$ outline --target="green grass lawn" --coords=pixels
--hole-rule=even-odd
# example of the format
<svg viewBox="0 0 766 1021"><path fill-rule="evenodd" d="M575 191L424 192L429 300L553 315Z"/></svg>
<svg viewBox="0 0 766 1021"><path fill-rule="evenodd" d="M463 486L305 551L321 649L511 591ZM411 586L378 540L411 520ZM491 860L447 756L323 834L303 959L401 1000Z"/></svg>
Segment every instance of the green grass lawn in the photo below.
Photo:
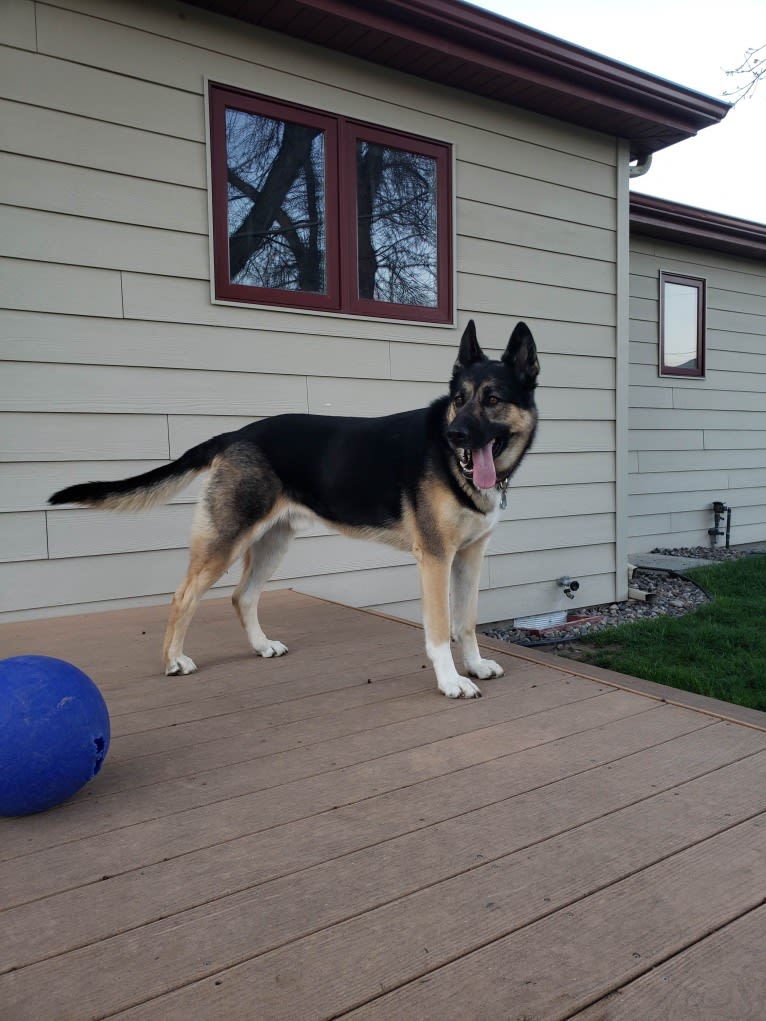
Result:
<svg viewBox="0 0 766 1021"><path fill-rule="evenodd" d="M590 637L580 647L577 658L595 665L749 707L766 711L766 556L757 555L689 571L687 575L712 595L712 601L695 612L678 618L665 617L622 625Z"/></svg>

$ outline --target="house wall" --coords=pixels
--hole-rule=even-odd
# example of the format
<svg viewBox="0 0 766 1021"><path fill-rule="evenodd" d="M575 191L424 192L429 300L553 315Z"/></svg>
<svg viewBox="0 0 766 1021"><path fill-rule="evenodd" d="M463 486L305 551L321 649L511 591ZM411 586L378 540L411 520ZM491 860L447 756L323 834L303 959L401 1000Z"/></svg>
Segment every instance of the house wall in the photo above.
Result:
<svg viewBox="0 0 766 1021"><path fill-rule="evenodd" d="M635 236L631 243L631 316L630 373L631 385L629 533L629 552L645 552L657 547L709 546L708 529L714 525L711 503L717 499L732 507L732 545L766 540L766 266L761 262ZM704 277L707 282L706 375L704 379L658 377L658 279L660 269Z"/></svg>
<svg viewBox="0 0 766 1021"><path fill-rule="evenodd" d="M564 574L580 578L583 603L615 598L615 297L617 144L615 140L478 99L174 3L122 0L5 0L0 69L3 153L0 159L0 339L0 614L7 619L167 600L185 570L193 488L166 507L135 516L45 505L49 493L70 482L135 474L178 455L192 443L255 418L285 412L380 414L425 404L444 391L464 323L473 316L486 350L498 354L518 318L527 319L538 341L542 364L539 441L518 475L483 571L480 616L485 621L556 608L564 600L554 580ZM449 142L455 149L457 329L211 303L204 77ZM273 583L415 618L419 583L410 557L382 546L358 543L315 529L296 540ZM226 593L236 581L236 564L216 589Z"/></svg>

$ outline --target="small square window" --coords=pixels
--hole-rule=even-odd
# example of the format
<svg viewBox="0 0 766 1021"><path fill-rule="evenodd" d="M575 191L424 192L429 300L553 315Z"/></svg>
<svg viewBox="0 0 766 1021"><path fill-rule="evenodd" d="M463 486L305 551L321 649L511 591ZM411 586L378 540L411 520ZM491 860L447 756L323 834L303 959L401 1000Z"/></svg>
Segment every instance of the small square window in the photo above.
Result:
<svg viewBox="0 0 766 1021"><path fill-rule="evenodd" d="M452 322L451 156L448 145L216 85L210 86L214 282L216 299L432 322Z"/></svg>
<svg viewBox="0 0 766 1021"><path fill-rule="evenodd" d="M705 377L705 334L706 284L703 278L660 272L660 340L659 373L664 376Z"/></svg>

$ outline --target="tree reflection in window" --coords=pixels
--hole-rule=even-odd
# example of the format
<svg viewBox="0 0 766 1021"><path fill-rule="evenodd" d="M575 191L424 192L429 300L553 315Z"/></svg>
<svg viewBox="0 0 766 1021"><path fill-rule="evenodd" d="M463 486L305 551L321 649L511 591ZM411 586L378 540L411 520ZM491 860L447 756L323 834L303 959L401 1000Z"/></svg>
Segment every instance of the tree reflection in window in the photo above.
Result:
<svg viewBox="0 0 766 1021"><path fill-rule="evenodd" d="M321 294L326 292L326 220L324 186L324 133L318 128L228 108L226 114L229 258L229 276L232 283L291 291L301 291Z"/></svg>
<svg viewBox="0 0 766 1021"><path fill-rule="evenodd" d="M398 304L431 307L436 306L438 298L437 277L437 161L428 156L359 139L356 146L358 284L360 297Z"/></svg>

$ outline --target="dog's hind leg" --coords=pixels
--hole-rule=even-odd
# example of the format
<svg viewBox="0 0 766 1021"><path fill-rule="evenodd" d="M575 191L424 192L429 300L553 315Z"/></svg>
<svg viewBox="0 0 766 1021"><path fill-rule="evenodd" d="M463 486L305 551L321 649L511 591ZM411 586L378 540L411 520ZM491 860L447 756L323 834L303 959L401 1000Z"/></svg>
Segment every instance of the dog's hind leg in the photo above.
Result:
<svg viewBox="0 0 766 1021"><path fill-rule="evenodd" d="M204 541L192 542L189 567L186 576L174 595L164 643L164 653L165 673L169 675L194 673L197 668L193 660L182 652L184 639L200 598L223 575L237 555L230 547L213 552Z"/></svg>
<svg viewBox="0 0 766 1021"><path fill-rule="evenodd" d="M471 675L481 679L500 676L504 672L502 667L494 661L481 657L476 637L476 625L480 572L487 540L481 539L457 552L453 561L450 587L452 618L452 636L460 645L466 671Z"/></svg>
<svg viewBox="0 0 766 1021"><path fill-rule="evenodd" d="M242 528L229 521L226 529L215 527L204 497L196 508L190 543L190 560L186 576L174 594L165 636L163 653L166 674L170 675L194 673L197 668L193 660L184 654L183 647L185 636L199 601L204 594L224 573L240 553L242 546Z"/></svg>
<svg viewBox="0 0 766 1021"><path fill-rule="evenodd" d="M292 529L287 522L277 522L249 547L245 554L242 577L232 597L233 604L254 651L262 657L282 656L289 650L282 642L268 638L262 630L258 615L258 603L261 592L282 559L292 537Z"/></svg>

